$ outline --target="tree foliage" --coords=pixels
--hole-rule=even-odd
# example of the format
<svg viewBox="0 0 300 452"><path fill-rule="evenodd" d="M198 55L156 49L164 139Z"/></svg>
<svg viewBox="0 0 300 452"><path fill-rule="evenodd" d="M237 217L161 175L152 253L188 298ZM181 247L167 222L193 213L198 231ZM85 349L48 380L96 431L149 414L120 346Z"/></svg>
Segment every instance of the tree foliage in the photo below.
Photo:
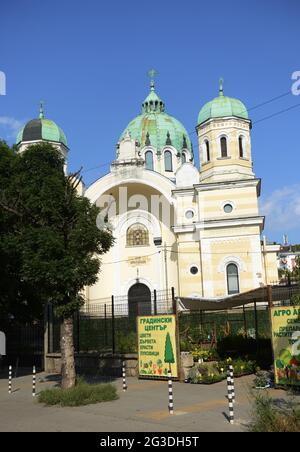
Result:
<svg viewBox="0 0 300 452"><path fill-rule="evenodd" d="M64 173L64 162L58 151L51 144L39 144L31 146L21 155L15 153L1 142L0 157L0 230L1 237L0 252L1 266L7 269L0 278L0 287L10 287L7 297L1 294L1 304L11 311L15 294L20 294L19 307L25 302L33 308L33 294L39 306L48 301L52 302L59 316L68 317L84 303L82 292L85 285L95 284L100 267L99 255L106 253L114 241L110 230L98 230L96 222L99 209L86 198L79 195L77 189L79 184L78 175L67 177ZM26 297L27 290L30 298Z"/></svg>

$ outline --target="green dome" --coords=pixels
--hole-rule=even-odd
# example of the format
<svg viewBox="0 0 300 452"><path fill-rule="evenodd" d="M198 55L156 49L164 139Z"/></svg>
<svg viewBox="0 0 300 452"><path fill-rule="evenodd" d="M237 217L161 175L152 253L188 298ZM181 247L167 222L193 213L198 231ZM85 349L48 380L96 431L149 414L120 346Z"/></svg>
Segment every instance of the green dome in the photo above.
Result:
<svg viewBox="0 0 300 452"><path fill-rule="evenodd" d="M65 135L63 131L54 121L44 118L42 107L41 107L39 119L34 119L30 121L19 131L17 135L16 144L23 142L39 140L62 143L67 147L67 140Z"/></svg>
<svg viewBox="0 0 300 452"><path fill-rule="evenodd" d="M192 159L193 155L191 142L185 128L179 121L165 112L165 104L156 93L154 89L154 83L151 81L151 90L142 105L142 114L133 119L124 130L119 140L123 139L127 132L129 132L132 138L138 141L141 147L148 146L153 146L159 153L166 145L172 145L180 154L184 149L189 151Z"/></svg>
<svg viewBox="0 0 300 452"><path fill-rule="evenodd" d="M218 118L225 117L234 116L245 119L249 119L247 110L244 104L238 99L232 98L224 95L223 91L222 80L220 83L219 96L215 98L211 101L205 104L200 111L198 118L198 125L212 118Z"/></svg>

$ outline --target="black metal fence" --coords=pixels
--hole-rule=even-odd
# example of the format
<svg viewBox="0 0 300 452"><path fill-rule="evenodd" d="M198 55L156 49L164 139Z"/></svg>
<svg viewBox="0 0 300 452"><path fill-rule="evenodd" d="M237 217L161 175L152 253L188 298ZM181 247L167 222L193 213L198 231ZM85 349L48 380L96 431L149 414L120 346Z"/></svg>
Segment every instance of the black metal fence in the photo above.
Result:
<svg viewBox="0 0 300 452"><path fill-rule="evenodd" d="M39 320L24 324L16 322L12 319L8 321L5 319L1 321L0 320L1 328L5 333L6 337L6 354L3 358L2 365L12 365L15 373L19 367L31 367L35 365L37 369L43 369L44 343L44 320Z"/></svg>
<svg viewBox="0 0 300 452"><path fill-rule="evenodd" d="M114 297L98 300L97 303L91 303L74 315L74 346L76 352L128 353L137 351L136 340L136 319L137 315L152 315L173 313L175 309L175 294L173 289L166 291L155 291L151 293L151 299L144 300L138 297L130 299L130 304L134 305L135 309L130 309L127 296L123 297ZM47 313L48 335L48 353L60 353L60 337L61 319L54 315L53 308L49 304Z"/></svg>
<svg viewBox="0 0 300 452"><path fill-rule="evenodd" d="M135 310L129 309L128 297L113 297L109 299L102 299L88 305L74 316L74 344L76 352L129 353L137 351L136 330L136 315L176 313L176 297L173 289L168 291L153 292L150 299L146 301L139 298L129 301L135 303ZM268 290L263 290L247 297L245 303L235 308L216 310L202 308L200 299L197 311L178 311L180 340L183 350L193 343L205 346L214 345L225 337L241 335L245 337L254 339L271 337L269 294ZM48 308L48 352L55 353L60 351L60 319L56 318L51 307ZM276 286L271 289L276 304L289 304L295 296L300 296L299 286L289 287Z"/></svg>

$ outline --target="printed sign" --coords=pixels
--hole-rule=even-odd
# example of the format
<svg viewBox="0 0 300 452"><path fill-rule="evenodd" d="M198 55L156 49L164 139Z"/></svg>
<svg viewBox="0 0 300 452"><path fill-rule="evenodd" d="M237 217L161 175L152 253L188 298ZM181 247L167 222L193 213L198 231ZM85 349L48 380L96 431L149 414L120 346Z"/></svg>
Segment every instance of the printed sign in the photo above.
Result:
<svg viewBox="0 0 300 452"><path fill-rule="evenodd" d="M286 307L272 308L271 310L272 326L272 338L274 357L275 383L277 384L300 385L300 306L284 306Z"/></svg>
<svg viewBox="0 0 300 452"><path fill-rule="evenodd" d="M155 316L140 316L137 318L138 328L138 346L139 368L139 375L143 377L160 378L168 376L168 370L171 369L172 377L178 377L177 354L176 329L176 315L157 315Z"/></svg>

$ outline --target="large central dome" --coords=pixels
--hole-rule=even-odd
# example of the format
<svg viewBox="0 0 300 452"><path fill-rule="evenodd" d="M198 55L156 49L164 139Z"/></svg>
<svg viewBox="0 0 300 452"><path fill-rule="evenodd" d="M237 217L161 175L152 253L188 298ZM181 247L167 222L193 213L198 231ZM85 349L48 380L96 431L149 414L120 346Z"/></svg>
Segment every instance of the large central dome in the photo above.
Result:
<svg viewBox="0 0 300 452"><path fill-rule="evenodd" d="M124 138L125 134L129 132L132 138L138 141L141 147L149 146L153 147L158 154L166 146L173 146L180 155L184 149L190 153L191 160L193 157L192 145L185 127L176 119L165 112L165 104L159 97L155 91L153 80L151 82L150 92L142 104L142 114L133 119L124 130L120 138L120 140Z"/></svg>

